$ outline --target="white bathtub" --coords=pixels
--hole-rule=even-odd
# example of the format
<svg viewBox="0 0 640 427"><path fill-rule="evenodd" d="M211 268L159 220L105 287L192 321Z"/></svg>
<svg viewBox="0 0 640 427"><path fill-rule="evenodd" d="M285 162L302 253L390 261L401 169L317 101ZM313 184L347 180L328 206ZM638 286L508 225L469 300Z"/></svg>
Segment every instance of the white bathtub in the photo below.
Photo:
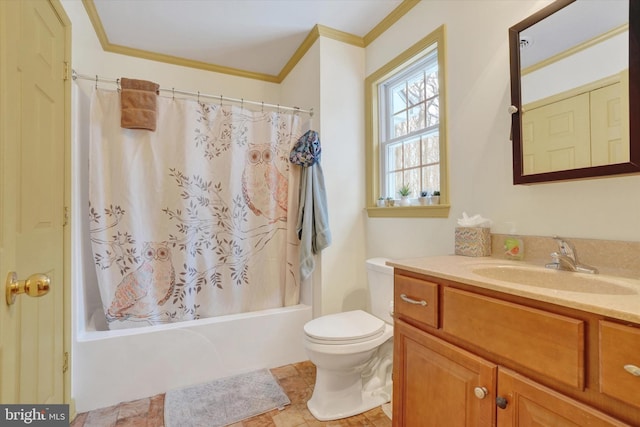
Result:
<svg viewBox="0 0 640 427"><path fill-rule="evenodd" d="M89 97L74 85L74 141L72 153L72 316L71 393L78 413L150 396L170 390L258 369L276 367L308 359L303 344L303 325L312 318L311 297L311 282L304 282L301 287L301 304L290 307L155 326L109 331L103 314L88 233L88 145Z"/></svg>
<svg viewBox="0 0 640 427"><path fill-rule="evenodd" d="M77 413L112 405L117 403L155 395L173 389L209 381L218 378L263 368L271 368L301 361L307 359L303 345L303 324L311 319L311 307L303 304L290 307L155 326L113 331L87 331L77 335L73 357L73 392Z"/></svg>

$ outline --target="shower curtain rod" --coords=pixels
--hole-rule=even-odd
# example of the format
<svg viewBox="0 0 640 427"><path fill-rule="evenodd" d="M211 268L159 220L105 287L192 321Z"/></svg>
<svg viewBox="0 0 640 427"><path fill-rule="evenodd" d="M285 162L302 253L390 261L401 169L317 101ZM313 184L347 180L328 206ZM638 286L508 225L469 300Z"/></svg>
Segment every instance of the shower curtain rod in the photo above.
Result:
<svg viewBox="0 0 640 427"><path fill-rule="evenodd" d="M314 116L313 108L308 110L297 107L281 106L283 105L266 103L259 101L253 101L228 97L221 95L212 95L175 89L176 88L167 89L163 88L159 88L160 91L183 95L191 96L199 98L206 98L230 102L255 105L263 107L275 108L279 110L286 110L309 114L310 118ZM80 79L83 80L95 81L97 87L98 82L116 84L120 90L120 79L106 78L95 76L80 74L73 70L72 71L72 80Z"/></svg>

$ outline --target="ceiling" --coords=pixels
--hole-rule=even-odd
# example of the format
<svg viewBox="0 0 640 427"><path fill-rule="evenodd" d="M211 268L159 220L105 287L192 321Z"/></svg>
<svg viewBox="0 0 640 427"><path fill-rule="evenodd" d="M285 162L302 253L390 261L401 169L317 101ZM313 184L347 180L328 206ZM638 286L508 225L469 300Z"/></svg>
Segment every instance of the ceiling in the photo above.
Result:
<svg viewBox="0 0 640 427"><path fill-rule="evenodd" d="M521 48L521 67L525 68L543 61L548 58L561 53L629 23L629 2L625 0L583 0L574 2L528 28L520 33L521 42L526 39L526 46Z"/></svg>
<svg viewBox="0 0 640 427"><path fill-rule="evenodd" d="M364 46L416 4L417 0L82 0L105 50L138 56L223 72L280 82L297 55L302 56L305 43L314 32L327 33L334 37L350 43Z"/></svg>

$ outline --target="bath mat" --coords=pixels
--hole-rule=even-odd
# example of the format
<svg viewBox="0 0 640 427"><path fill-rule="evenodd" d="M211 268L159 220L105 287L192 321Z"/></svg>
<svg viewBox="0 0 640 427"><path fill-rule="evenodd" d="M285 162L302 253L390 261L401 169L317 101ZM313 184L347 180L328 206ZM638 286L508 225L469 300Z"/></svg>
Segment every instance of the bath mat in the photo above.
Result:
<svg viewBox="0 0 640 427"><path fill-rule="evenodd" d="M220 379L207 383L176 390L168 391L165 396L165 427L212 427L225 426L290 404L290 400L284 392L269 370L265 369L257 371Z"/></svg>

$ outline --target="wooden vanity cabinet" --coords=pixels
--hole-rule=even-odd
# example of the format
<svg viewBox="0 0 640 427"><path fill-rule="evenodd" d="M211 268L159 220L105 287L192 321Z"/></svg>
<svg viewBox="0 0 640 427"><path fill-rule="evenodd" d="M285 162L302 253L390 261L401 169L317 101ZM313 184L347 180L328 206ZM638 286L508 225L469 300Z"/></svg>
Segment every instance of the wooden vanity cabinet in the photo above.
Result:
<svg viewBox="0 0 640 427"><path fill-rule="evenodd" d="M640 427L640 377L626 371L625 365L640 366L640 327L623 325L589 314L503 294L445 280L396 269L395 275L394 320L393 427L540 426L635 426ZM426 305L416 304L415 300L426 301Z"/></svg>

